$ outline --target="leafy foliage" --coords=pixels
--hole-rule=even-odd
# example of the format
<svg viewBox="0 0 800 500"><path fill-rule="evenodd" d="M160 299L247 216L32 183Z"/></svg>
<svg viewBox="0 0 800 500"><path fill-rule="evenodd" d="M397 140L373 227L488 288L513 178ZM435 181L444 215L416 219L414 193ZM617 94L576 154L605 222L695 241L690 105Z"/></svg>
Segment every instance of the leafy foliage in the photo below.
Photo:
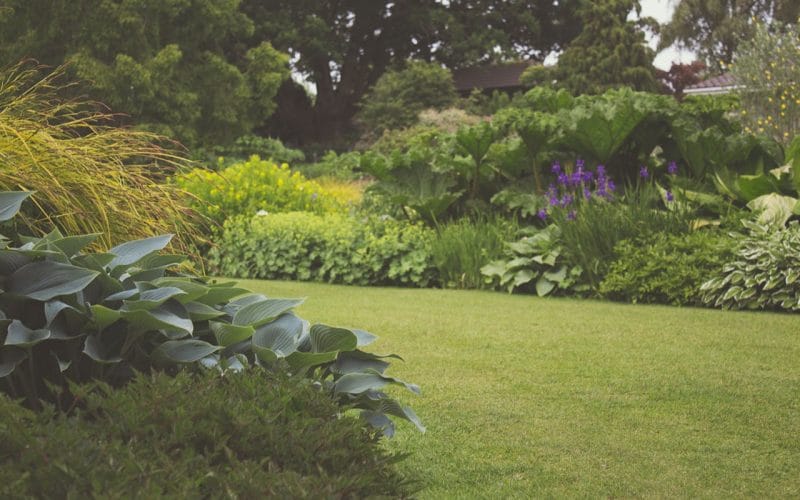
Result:
<svg viewBox="0 0 800 500"><path fill-rule="evenodd" d="M588 289L581 281L582 267L569 265L563 255L563 247L560 240L561 233L558 225L550 225L543 229L529 229L523 231L525 235L520 240L508 244L507 259L492 262L481 268L481 272L486 276L488 282L507 289L510 293L518 289L529 292L532 287L539 296L545 296L550 294L583 292Z"/></svg>
<svg viewBox="0 0 800 500"><path fill-rule="evenodd" d="M211 371L197 376L184 372L172 378L164 374L140 375L124 388L114 389L107 385L89 384L71 388L82 403L69 417L52 411L33 413L0 394L3 423L0 427L0 494L5 497L125 497L144 498L167 497L197 497L199 492L212 497L291 497L402 496L410 493L410 486L392 465L401 457L385 452L374 433L364 429L355 419L340 416L341 409L306 381L291 378L278 373L257 369L242 373L227 372L223 378Z"/></svg>
<svg viewBox="0 0 800 500"><path fill-rule="evenodd" d="M744 234L734 233L737 245L734 257L722 267L721 271L702 285L703 301L707 304L728 309L766 309L792 311L800 310L800 257L800 225L794 221L784 228L777 228L744 221L748 232Z"/></svg>
<svg viewBox="0 0 800 500"><path fill-rule="evenodd" d="M428 108L441 110L453 104L456 99L456 93L451 74L448 70L436 64L417 61L411 61L401 70L396 71L390 70L383 74L361 101L358 119L363 129L370 134L379 135L385 130L409 127L417 122L419 113Z"/></svg>
<svg viewBox="0 0 800 500"><path fill-rule="evenodd" d="M47 77L40 78L35 68L25 63L0 72L0 190L23 190L36 192L15 223L33 234L43 234L53 227L72 234L98 233L97 244L108 247L131 238L141 238L172 231L180 235L172 245L183 251L190 251L196 242L204 240L197 222L182 200L184 193L175 187L159 182L164 174L187 163L181 156L163 147L164 138L149 133L110 126L112 115L97 111L93 104L84 100L65 101L57 95L64 89L59 70Z"/></svg>
<svg viewBox="0 0 800 500"><path fill-rule="evenodd" d="M77 0L69 3L20 0L4 1L4 11L0 18L0 64L10 64L24 58L33 58L52 67L68 63L72 74L85 82L90 95L131 118L116 115L117 119L177 138L190 145L225 143L250 132L275 110L274 99L282 82L289 77L288 57L253 35L254 24L240 9L240 2L227 0L128 0L124 2L98 2L91 0Z"/></svg>
<svg viewBox="0 0 800 500"><path fill-rule="evenodd" d="M434 282L435 274L429 246L434 232L422 226L389 220L361 219L335 215L318 216L310 213L296 212L252 217L238 217L227 220L217 246L209 254L209 265L220 275L249 278L309 280L360 285L393 285L425 287Z"/></svg>
<svg viewBox="0 0 800 500"><path fill-rule="evenodd" d="M234 163L243 162L255 155L278 164L295 164L305 160L305 154L300 150L287 147L278 139L251 135L246 135L236 139L230 146L216 146L206 153L210 156L209 160L216 162L219 157L223 158L223 165L228 166Z"/></svg>
<svg viewBox="0 0 800 500"><path fill-rule="evenodd" d="M734 240L723 233L702 230L687 234L671 234L657 233L644 240L624 240L618 243L614 249L617 259L611 266L600 285L599 291L604 297L636 303L651 303L681 305L702 305L700 286L733 257Z"/></svg>
<svg viewBox="0 0 800 500"><path fill-rule="evenodd" d="M192 204L197 211L220 223L227 217L238 215L253 215L260 211L279 212L302 210L318 213L340 212L348 210L346 202L340 202L331 194L325 191L317 182L305 179L299 172L292 172L287 164L280 165L253 156L249 160L229 166L218 172L200 168L175 176L175 183L193 196Z"/></svg>
<svg viewBox="0 0 800 500"><path fill-rule="evenodd" d="M380 391L386 385L399 384L418 394L419 388L384 375L388 364L378 356L359 350L377 338L367 332L309 324L290 312L303 300L271 299L228 284L208 283L194 277L168 275L166 271L185 260L181 256L157 254L170 242L170 235L123 243L104 253L81 253L97 236L64 236L56 230L41 238L23 238L22 246L13 246L7 239L0 240L0 325L4 338L0 353L0 377L5 379L2 389L14 397L25 396L30 407L41 407L41 400L55 402L69 400L67 383L96 379L123 384L134 370L197 364L224 369L242 369L250 363L279 369L286 366L291 373L307 375L320 379L326 391L348 407L361 408L370 422L392 433L392 425L384 413L396 414L421 426L415 414ZM0 212L5 220L12 217L26 194L11 192L0 195Z"/></svg>

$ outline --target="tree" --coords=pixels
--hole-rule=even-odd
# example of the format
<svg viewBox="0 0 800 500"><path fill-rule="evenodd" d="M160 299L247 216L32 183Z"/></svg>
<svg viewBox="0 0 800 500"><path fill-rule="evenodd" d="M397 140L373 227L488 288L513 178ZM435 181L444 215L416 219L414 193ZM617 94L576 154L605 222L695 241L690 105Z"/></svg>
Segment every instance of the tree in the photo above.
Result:
<svg viewBox="0 0 800 500"><path fill-rule="evenodd" d="M679 0L670 22L663 26L660 35L659 50L677 43L678 47L696 52L712 71L721 72L726 64L731 62L738 43L751 37L754 31L754 18L763 22L778 21L788 23L796 23L800 14L800 3L796 0Z"/></svg>
<svg viewBox="0 0 800 500"><path fill-rule="evenodd" d="M362 99L358 119L362 128L370 134L376 136L386 130L406 127L412 125L417 121L419 113L428 108L442 109L454 103L457 97L451 73L446 69L437 64L411 60L401 71L388 71L381 76L373 87Z"/></svg>
<svg viewBox="0 0 800 500"><path fill-rule="evenodd" d="M294 70L303 75L316 86L316 96L307 127L308 135L320 139L331 139L348 130L361 98L386 70L401 65L408 59L442 62L451 68L522 56L542 60L553 49L559 48L576 34L579 28L573 10L580 0L539 0L533 1L511 0L407 0L403 1L349 0L243 0L243 11L255 24L255 39L270 40L275 47L291 55ZM287 96L294 95L287 86Z"/></svg>
<svg viewBox="0 0 800 500"><path fill-rule="evenodd" d="M786 25L776 22L769 26L761 22L755 25L752 38L739 44L735 53L731 73L738 85L736 91L741 100L741 117L746 126L745 130L769 135L786 144L792 141L800 132L800 39L800 30L797 25Z"/></svg>
<svg viewBox="0 0 800 500"><path fill-rule="evenodd" d="M650 21L646 19L637 22L628 20L629 13L634 10L639 14L641 8L638 0L595 0L583 5L579 14L582 21L583 29L560 56L554 74L558 87L565 88L574 94L599 94L610 88L625 86L644 91L656 91L658 87L654 75L653 61L655 54L646 44L642 24Z"/></svg>
<svg viewBox="0 0 800 500"><path fill-rule="evenodd" d="M176 137L191 145L226 143L263 122L275 109L274 98L282 81L289 76L288 57L267 44L252 41L253 24L239 9L239 0L5 0L5 7L0 9L0 62L9 64L27 56L54 67L68 60L72 74L87 82L89 95L128 115L127 122Z"/></svg>
<svg viewBox="0 0 800 500"><path fill-rule="evenodd" d="M666 71L658 69L656 71L656 76L663 86L665 91L672 94L678 100L682 100L684 95L683 92L686 87L700 82L702 73L705 71L706 67L705 63L698 61L694 61L688 64L674 63L671 65L670 69Z"/></svg>

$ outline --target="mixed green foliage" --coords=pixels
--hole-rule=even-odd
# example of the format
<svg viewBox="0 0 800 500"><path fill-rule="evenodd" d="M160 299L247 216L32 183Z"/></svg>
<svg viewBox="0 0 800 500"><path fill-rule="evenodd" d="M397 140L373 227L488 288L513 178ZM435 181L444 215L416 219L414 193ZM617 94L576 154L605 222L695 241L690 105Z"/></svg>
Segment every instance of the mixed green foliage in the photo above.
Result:
<svg viewBox="0 0 800 500"><path fill-rule="evenodd" d="M238 215L254 215L260 211L265 211L270 213L303 210L315 213L345 212L348 208L346 202L341 202L324 190L317 182L307 179L297 171L291 171L287 164L279 164L253 156L246 161L228 166L219 171L198 168L175 176L175 184L192 195L190 202L195 209L207 217L221 224L226 218Z"/></svg>
<svg viewBox="0 0 800 500"><path fill-rule="evenodd" d="M273 48L264 38L254 37L255 23L242 12L239 0L127 0L123 2L97 2L93 0L76 0L69 3L20 0L6 0L0 11L0 66L12 64L24 58L33 58L46 65L57 66L67 63L71 74L84 82L82 91L110 106L119 114L115 118L180 140L189 146L225 144L263 124L276 108L274 99L282 82L289 77L289 57Z"/></svg>
<svg viewBox="0 0 800 500"><path fill-rule="evenodd" d="M244 162L254 155L277 164L293 164L302 162L306 159L303 151L285 146L279 139L268 137L262 137L254 135L247 135L237 138L230 146L216 146L208 150L197 151L198 156L206 156L205 160L216 165L221 157L225 167L235 163Z"/></svg>
<svg viewBox="0 0 800 500"><path fill-rule="evenodd" d="M786 227L779 227L744 221L747 230L745 234L735 233L731 235L736 241L735 256L731 259L710 279L702 284L703 301L707 304L728 309L763 309L793 311L800 310L800 228L798 222L792 222Z"/></svg>
<svg viewBox="0 0 800 500"><path fill-rule="evenodd" d="M375 432L367 431L359 420L340 415L341 409L307 381L256 368L243 373L227 372L224 377L212 372L195 375L183 372L172 378L164 374L138 375L123 389L101 384L73 385L71 389L81 403L67 416L49 407L43 412L33 412L0 394L0 464L0 495L7 498L67 498L90 497L125 498L198 497L306 497L363 497L377 495L400 498L412 492L410 485L396 470L397 455L384 451Z"/></svg>
<svg viewBox="0 0 800 500"><path fill-rule="evenodd" d="M386 376L387 358L360 350L377 338L364 331L330 327L320 324L311 326L290 312L303 300L270 298L228 284L207 283L197 278L167 273L185 259L181 256L158 254L170 242L170 235L123 243L103 253L82 253L98 235L64 236L56 229L41 239L11 235L21 241L19 247L5 237L0 242L0 326L4 341L0 351L0 389L14 397L25 397L28 405L40 409L42 401L70 403L68 382L83 382L95 379L117 384L123 383L136 371L198 364L221 369L243 369L249 365L260 365L318 378L325 391L347 408L359 408L367 420L391 433L394 426L385 414L395 414L422 427L414 413L379 390L388 384L399 384L418 394L419 388ZM12 219L30 193L0 192L0 222Z"/></svg>
<svg viewBox="0 0 800 500"><path fill-rule="evenodd" d="M418 120L419 113L428 108L443 109L452 105L457 97L451 73L440 65L418 61L411 61L404 68L396 71L390 70L383 74L361 101L358 119L363 130L372 137L380 136L384 130L402 128L414 125Z"/></svg>
<svg viewBox="0 0 800 500"><path fill-rule="evenodd" d="M583 269L579 266L570 265L564 257L560 226L554 224L542 229L530 229L521 231L525 235L517 241L508 243L507 258L489 263L480 269L488 282L507 289L509 293L516 290L529 291L535 290L538 296L581 293L589 290L582 280Z"/></svg>
<svg viewBox="0 0 800 500"><path fill-rule="evenodd" d="M734 240L724 233L711 230L702 230L686 234L655 233L644 239L623 240L617 244L614 250L616 257L600 285L599 292L603 297L635 303L646 303L699 306L703 304L700 286L733 258Z"/></svg>
<svg viewBox="0 0 800 500"><path fill-rule="evenodd" d="M362 285L392 285L426 287L436 282L430 247L434 231L423 226L386 219L362 218L334 215L321 216L305 212L296 212L250 217L236 217L227 220L217 244L209 253L209 264L214 272L224 276L246 278L307 280Z"/></svg>

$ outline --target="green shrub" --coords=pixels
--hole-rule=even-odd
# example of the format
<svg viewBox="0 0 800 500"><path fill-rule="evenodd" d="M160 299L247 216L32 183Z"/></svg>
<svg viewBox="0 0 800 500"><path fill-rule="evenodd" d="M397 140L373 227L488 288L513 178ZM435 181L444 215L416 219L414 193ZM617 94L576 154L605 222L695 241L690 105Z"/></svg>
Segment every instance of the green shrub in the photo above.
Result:
<svg viewBox="0 0 800 500"><path fill-rule="evenodd" d="M480 218L474 221L463 219L437 227L437 236L431 240L432 258L443 286L448 287L474 289L484 288L486 284L480 269L490 262L503 256L506 241L513 238L518 229L516 223Z"/></svg>
<svg viewBox="0 0 800 500"><path fill-rule="evenodd" d="M316 182L308 180L297 172L292 172L286 164L280 165L253 156L248 161L230 166L219 172L215 172L204 169L195 169L187 173L178 175L175 179L177 185L195 196L194 205L197 210L213 220L221 223L225 218L237 215L253 215L260 211L281 212L301 210L322 213L345 211L347 207L323 190Z"/></svg>
<svg viewBox="0 0 800 500"><path fill-rule="evenodd" d="M427 286L434 280L434 271L429 248L432 230L420 226L390 220L360 219L332 214L325 216L299 212L250 217L238 217L226 221L218 246L212 249L209 255L210 266L221 275L245 278L307 280L362 285L380 285Z"/></svg>
<svg viewBox="0 0 800 500"><path fill-rule="evenodd" d="M265 366L315 378L334 399L348 408L361 408L364 419L392 434L393 426L386 413L408 419L422 428L415 414L378 390L389 384L399 384L418 394L419 388L384 375L388 364L379 357L358 349L373 342L376 337L364 331L309 324L290 312L303 300L268 298L228 284L210 283L187 275L177 276L166 272L184 260L182 256L158 254L170 242L170 235L123 243L105 253L82 254L82 248L91 243L97 235L65 237L55 230L42 238L28 238L12 235L25 243L15 248L10 240L0 236L0 335L4 342L0 349L0 389L14 397L25 397L29 407L40 408L43 401L70 405L68 383L101 380L119 384L127 382L133 370L168 369L197 366L241 369L250 365ZM29 193L1 192L0 197L0 222L12 219Z"/></svg>
<svg viewBox="0 0 800 500"><path fill-rule="evenodd" d="M443 109L454 103L457 97L450 71L437 64L420 61L411 61L402 70L390 70L383 74L361 101L358 119L364 129L371 134L379 134L388 129L401 128L413 125L418 119L418 114L423 110L428 108Z"/></svg>
<svg viewBox="0 0 800 500"><path fill-rule="evenodd" d="M744 221L749 232L745 234L732 234L737 244L734 257L726 263L717 274L702 285L703 301L707 304L728 309L763 309L793 311L800 310L800 238L800 226L796 221L790 222L787 227L763 226L748 221Z"/></svg>
<svg viewBox="0 0 800 500"><path fill-rule="evenodd" d="M259 369L241 373L228 372L223 378L212 371L196 377L184 372L173 378L165 375L138 376L122 390L103 385L76 386L72 388L82 404L69 417L52 411L33 413L0 394L0 495L6 498L224 498L359 498L377 496L399 497L411 493L408 482L393 467L399 458L378 445L378 436L350 417L340 416L341 409L309 383Z"/></svg>
<svg viewBox="0 0 800 500"><path fill-rule="evenodd" d="M279 139L252 135L246 135L236 139L232 145L215 147L208 153L216 163L219 157L223 157L223 165L227 166L238 162L242 162L255 155L278 164L288 163L293 164L305 161L305 156L302 151L285 146Z"/></svg>
<svg viewBox="0 0 800 500"><path fill-rule="evenodd" d="M585 292L587 288L581 281L583 271L580 266L569 265L563 255L560 227L556 225L550 225L543 229L527 228L521 231L523 237L519 240L507 244L506 259L494 261L480 269L487 282L506 289L510 293L518 289L525 292L535 291L539 296L579 293Z"/></svg>
<svg viewBox="0 0 800 500"><path fill-rule="evenodd" d="M355 151L339 154L333 151L328 151L318 162L309 164L300 164L293 167L311 180L320 177L329 177L344 180L353 180L364 174L360 174L360 162L361 154Z"/></svg>
<svg viewBox="0 0 800 500"><path fill-rule="evenodd" d="M624 240L618 243L614 250L617 257L600 285L600 293L608 298L636 303L654 303L678 305L702 305L700 286L733 257L734 240L723 233L706 230L685 234L656 233L645 239Z"/></svg>

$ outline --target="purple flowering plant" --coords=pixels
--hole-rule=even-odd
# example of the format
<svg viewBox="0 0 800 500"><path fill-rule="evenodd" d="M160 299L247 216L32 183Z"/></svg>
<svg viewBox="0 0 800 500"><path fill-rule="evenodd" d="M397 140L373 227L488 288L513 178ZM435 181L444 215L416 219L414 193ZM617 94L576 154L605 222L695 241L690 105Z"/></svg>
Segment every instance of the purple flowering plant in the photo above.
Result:
<svg viewBox="0 0 800 500"><path fill-rule="evenodd" d="M537 215L541 220L545 220L549 217L558 214L564 215L567 220L576 220L578 207L587 203L613 200L616 186L603 165L598 165L594 171L587 167L583 160L577 159L573 168L563 167L559 161L555 161L551 167L551 172L556 180L549 185L546 195L548 202L548 209L541 209Z"/></svg>

